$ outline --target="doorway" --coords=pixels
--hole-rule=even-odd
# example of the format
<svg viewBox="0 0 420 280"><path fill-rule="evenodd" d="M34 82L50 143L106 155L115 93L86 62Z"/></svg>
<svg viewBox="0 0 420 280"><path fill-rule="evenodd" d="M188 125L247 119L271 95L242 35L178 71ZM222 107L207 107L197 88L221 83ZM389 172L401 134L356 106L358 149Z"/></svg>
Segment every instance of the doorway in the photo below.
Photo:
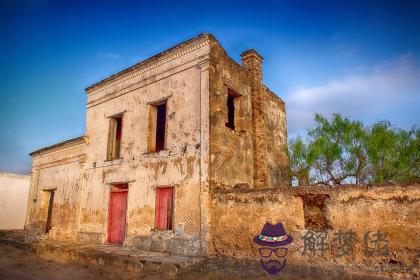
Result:
<svg viewBox="0 0 420 280"><path fill-rule="evenodd" d="M118 184L111 187L109 203L108 231L108 242L113 243L122 244L125 238L126 226L127 203L128 191L128 184Z"/></svg>
<svg viewBox="0 0 420 280"><path fill-rule="evenodd" d="M50 190L46 192L49 194L48 209L47 215L46 230L45 232L48 233L50 230L52 226L51 223L52 219L53 209L54 200L55 190Z"/></svg>
<svg viewBox="0 0 420 280"><path fill-rule="evenodd" d="M173 223L174 201L174 187L159 187L156 191L156 213L155 215L156 219L155 224L156 229L163 230L173 230Z"/></svg>

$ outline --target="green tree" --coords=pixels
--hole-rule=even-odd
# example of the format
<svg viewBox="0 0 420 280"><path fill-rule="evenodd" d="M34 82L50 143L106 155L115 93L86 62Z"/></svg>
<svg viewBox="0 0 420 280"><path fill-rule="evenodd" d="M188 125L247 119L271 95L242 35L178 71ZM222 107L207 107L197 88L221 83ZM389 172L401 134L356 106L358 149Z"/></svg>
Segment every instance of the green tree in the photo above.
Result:
<svg viewBox="0 0 420 280"><path fill-rule="evenodd" d="M362 123L357 121L351 121L350 119L342 117L338 114L333 115L332 119L328 120L319 114L315 114L316 127L308 131L310 139L308 161L312 166L316 183L321 184L361 183L366 181L367 177L366 170L367 165L366 136L366 130Z"/></svg>
<svg viewBox="0 0 420 280"><path fill-rule="evenodd" d="M365 126L360 121L354 121L336 114L329 120L317 113L314 118L316 124L314 128L309 130L307 140L300 137L290 140L289 147L290 163L293 177L298 180L299 185L315 184L332 185L339 185L345 183L365 184L404 183L418 182L420 178L420 130L415 128L408 131L396 128L386 121L378 122L369 127Z"/></svg>
<svg viewBox="0 0 420 280"><path fill-rule="evenodd" d="M408 183L419 180L420 140L420 133L419 129L414 129L407 131L392 127L390 123L384 121L376 123L371 127L368 140L367 147L369 157L369 161L371 165L371 182L376 184L391 183Z"/></svg>
<svg viewBox="0 0 420 280"><path fill-rule="evenodd" d="M311 166L308 162L308 145L304 142L300 136L296 138L289 141L289 156L291 172L293 178L297 179L299 185L309 185L310 183L309 171Z"/></svg>

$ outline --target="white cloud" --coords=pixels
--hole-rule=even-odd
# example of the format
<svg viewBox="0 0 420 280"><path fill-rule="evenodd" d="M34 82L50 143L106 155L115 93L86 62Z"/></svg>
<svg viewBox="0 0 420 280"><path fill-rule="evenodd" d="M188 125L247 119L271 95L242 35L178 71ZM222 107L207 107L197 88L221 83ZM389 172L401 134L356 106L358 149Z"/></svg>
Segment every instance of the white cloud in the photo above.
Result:
<svg viewBox="0 0 420 280"><path fill-rule="evenodd" d="M308 128L313 126L313 117L315 113L320 113L325 116L329 116L333 113L339 113L346 116L363 121L367 119L381 119L385 115L388 120L392 121L395 114L403 114L406 105L414 106L420 103L420 68L414 57L409 54L378 65L369 73L365 75L350 76L342 80L332 80L322 85L308 88L297 88L288 91L285 98L287 110L288 124L289 131L292 135L297 132L306 130ZM417 112L417 116L411 116L411 125L416 124L419 120L415 118L420 116Z"/></svg>

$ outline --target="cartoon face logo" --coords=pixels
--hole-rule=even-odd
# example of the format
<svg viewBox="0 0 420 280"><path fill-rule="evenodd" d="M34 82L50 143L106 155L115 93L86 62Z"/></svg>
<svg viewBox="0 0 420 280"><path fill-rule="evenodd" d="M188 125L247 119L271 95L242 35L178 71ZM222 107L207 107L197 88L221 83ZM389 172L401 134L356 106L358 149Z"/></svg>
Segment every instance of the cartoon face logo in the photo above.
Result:
<svg viewBox="0 0 420 280"><path fill-rule="evenodd" d="M263 226L260 234L253 239L254 243L258 245L258 251L260 258L261 267L271 274L277 274L285 267L286 263L286 257L288 249L287 249L286 245L292 243L293 239L290 235L286 234L286 231L281 223L274 225L268 222Z"/></svg>

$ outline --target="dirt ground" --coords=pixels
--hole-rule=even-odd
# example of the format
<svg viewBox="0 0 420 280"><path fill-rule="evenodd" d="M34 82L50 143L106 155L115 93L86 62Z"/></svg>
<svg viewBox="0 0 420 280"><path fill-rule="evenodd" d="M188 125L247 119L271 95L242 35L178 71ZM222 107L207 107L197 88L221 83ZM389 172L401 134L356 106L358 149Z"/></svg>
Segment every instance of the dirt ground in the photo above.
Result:
<svg viewBox="0 0 420 280"><path fill-rule="evenodd" d="M245 260L240 260L222 257L215 257L207 260L206 262L195 265L182 270L177 275L178 279L186 280L201 279L211 280L226 279L232 279L236 280L251 279L260 280L264 279L271 280L275 279L284 280L356 280L385 280L390 278L382 276L378 277L372 274L358 273L346 273L342 267L337 267L333 270L320 269L313 266L298 266L288 263L286 267L277 275L272 275L265 272L257 261Z"/></svg>
<svg viewBox="0 0 420 280"><path fill-rule="evenodd" d="M11 246L0 244L0 279L15 280L13 279L26 280L42 280L53 279L64 280L81 279L85 280L98 279L125 279L129 280L134 279L169 279L174 278L170 275L166 275L159 273L139 273L107 268L100 266L58 262L50 259L45 259L40 257L29 251L16 248Z"/></svg>
<svg viewBox="0 0 420 280"><path fill-rule="evenodd" d="M53 279L66 280L75 279L79 280L102 279L180 279L184 280L191 279L283 279L297 279L301 280L306 279L352 279L350 280L385 279L364 275L343 275L343 271L339 269L332 271L317 270L310 267L296 267L289 265L278 275L274 276L266 273L257 263L249 261L241 261L224 258L212 258L203 263L201 263L180 270L176 276L168 274L156 272L145 273L131 272L116 268L110 268L98 265L88 265L64 262L39 256L27 250L19 249L12 246L0 244L0 279L14 280L15 279L24 280L28 279L32 280L37 279L41 280Z"/></svg>

